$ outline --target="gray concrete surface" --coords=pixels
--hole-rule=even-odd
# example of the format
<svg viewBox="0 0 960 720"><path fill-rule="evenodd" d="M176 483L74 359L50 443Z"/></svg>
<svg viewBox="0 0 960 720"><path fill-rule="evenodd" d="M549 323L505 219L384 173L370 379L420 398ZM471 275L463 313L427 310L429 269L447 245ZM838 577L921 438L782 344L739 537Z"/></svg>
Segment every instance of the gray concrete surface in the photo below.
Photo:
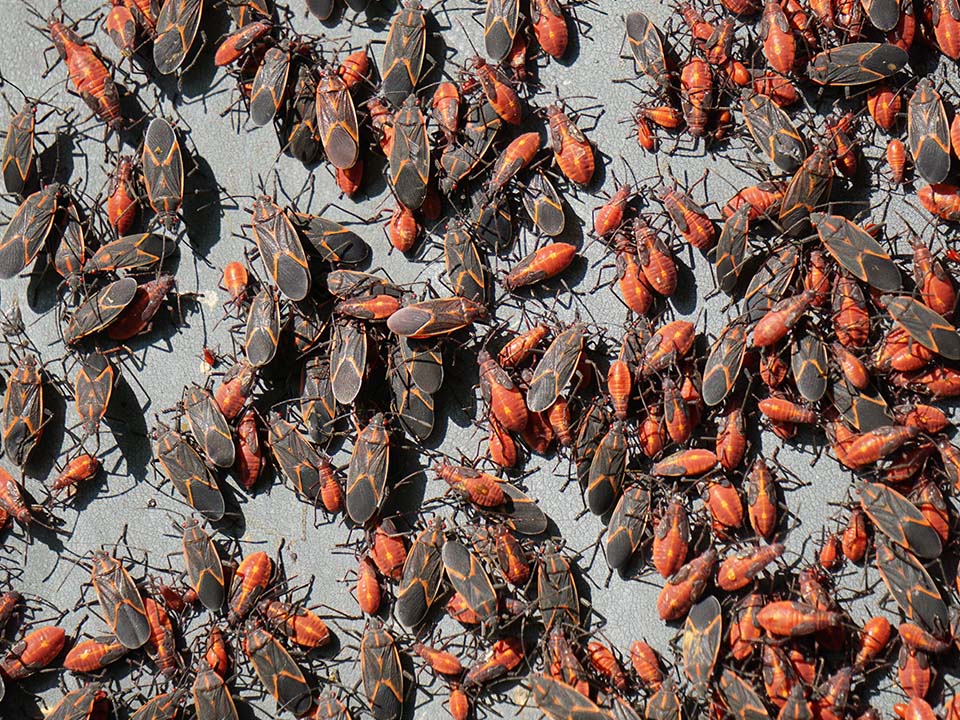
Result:
<svg viewBox="0 0 960 720"><path fill-rule="evenodd" d="M307 180L314 184L310 201L299 209L316 211L331 201L366 219L392 204L381 178L373 178L374 192L356 202L340 198L333 177L323 165L310 173L289 157L278 158L278 143L271 128L251 129L227 109L238 97L230 80L204 55L184 79L181 97L168 82L161 93L135 70L138 102L170 116L175 111L204 164L202 170L234 197L198 195L188 201L187 234L197 254L184 247L174 264L181 293L200 293L199 302L183 304L183 323L161 321L150 342L134 343L134 360L123 363L129 389L115 397L102 441L108 475L78 503L61 509L66 533L56 538L42 531L29 543L15 529L4 562L23 566L17 584L68 612L64 624L72 631L87 610L74 608L88 575L71 558L116 541L124 529L135 556L146 550L155 565L179 549L170 519L186 509L169 485L162 485L149 462L149 444L144 436L158 414L175 405L185 384L207 382L199 357L204 346L230 350L229 322L218 323L225 294L217 287L220 267L239 257L246 244L238 238L260 181L272 191L275 169L285 191L295 195ZM582 30L566 61L548 63L541 71L543 89L533 101L546 105L556 90L574 109L591 107L597 123L590 133L603 159L596 186L567 197L569 224L589 223L590 213L618 178L655 179L667 166L680 181L691 184L708 171L708 179L693 191L699 201L721 204L752 177L757 159L748 137L734 137L720 155L707 154L687 138L662 138L664 150L656 157L645 154L636 144L628 119L641 91L614 80L633 77L632 61L624 57L622 15L636 8L648 12L663 28L675 13L666 2L602 0L576 9ZM288 575L315 579L310 600L353 613L356 604L344 579L355 563L350 553L336 546L348 539L348 530L339 522L317 525L313 509L298 501L288 486L278 483L249 497L237 492L245 523L237 539L244 552L262 548L273 552L283 542ZM826 455L812 468L814 442L783 445L778 458L799 480L786 496L793 519L787 539L789 562L811 555L826 521L847 494L849 477ZM669 657L668 644L678 630L658 621L653 607L661 582L649 575L639 581L609 580L602 556L597 556L590 571L591 603L607 637L624 653L633 639L644 638ZM55 87L57 103L65 103L66 70L62 65L40 79L46 37L24 25L34 20L22 2L3 0L5 40L0 46L2 77L34 96ZM603 527L598 519L586 514L575 486L561 494L567 460L532 458L523 479L573 548L592 556L591 545ZM54 373L62 376L52 278L49 273L29 288L27 279L2 285L2 307L19 297L31 338ZM614 276L604 246L583 239L585 258L572 307L603 324L617 337L626 313L607 284ZM374 249L372 266L384 268L397 282L435 281L443 270L438 235L431 235L412 260L391 251L380 221L354 227ZM683 247L678 255L687 266L674 307L677 316L695 318L712 336L724 321L724 296L707 297L714 287L709 262ZM383 40L389 13L347 11L347 20L325 26L306 16L302 2L293 2L294 26L303 33L326 34L330 53L348 36L351 46ZM481 4L462 0L433 8L447 46L459 52L446 60L449 73L471 52L463 33L482 48L482 29L477 19ZM92 196L104 190L107 169L98 126L87 122L90 138L76 138L70 148L70 180ZM448 418L430 444L455 456L475 449L484 436L456 406L465 400L448 386L439 393ZM339 652L326 654L315 668L321 677L336 669L347 685L358 679L355 642L347 633L361 630L361 621L333 620L343 643ZM25 483L37 497L69 440L52 426ZM434 681L435 698L417 692L415 717L440 717L445 690ZM242 692L254 717L272 717L275 702ZM43 706L60 695L53 675L40 684ZM99 11L96 3L63 2L72 16ZM919 228L924 223L899 196L893 206ZM101 30L94 39L114 61L118 54ZM204 29L213 39L222 32L222 11ZM536 240L524 235L511 258L522 257ZM765 434L762 449L767 455L783 443ZM852 568L846 581L852 588L861 585L860 569ZM442 493L442 482L426 480L428 497ZM9 84L3 92L16 105L20 99ZM331 207L327 215L352 221L349 215ZM509 259L493 259L495 272L509 266ZM563 319L573 315L560 301L555 309ZM95 633L100 621L91 618L83 630ZM37 8L44 16L55 3L45 0ZM66 399L67 425L73 424L73 407ZM345 465L348 454L341 449L334 459ZM77 678L63 678L67 688L77 687ZM6 200L0 210L10 214L15 206ZM41 129L52 131L57 119L52 117ZM88 117L83 104L75 103L81 118ZM530 708L522 716L537 717Z"/></svg>

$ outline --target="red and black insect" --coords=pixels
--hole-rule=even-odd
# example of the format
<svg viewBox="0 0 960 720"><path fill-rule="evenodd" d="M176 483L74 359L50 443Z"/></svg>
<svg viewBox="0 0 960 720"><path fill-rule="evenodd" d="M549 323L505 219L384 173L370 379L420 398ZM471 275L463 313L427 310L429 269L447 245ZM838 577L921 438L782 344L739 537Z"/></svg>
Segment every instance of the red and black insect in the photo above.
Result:
<svg viewBox="0 0 960 720"><path fill-rule="evenodd" d="M807 76L814 82L821 85L838 86L856 86L874 83L890 77L900 71L907 64L908 58L906 51L895 45L887 43L856 42L829 49L818 54L811 59L807 69Z"/></svg>
<svg viewBox="0 0 960 720"><path fill-rule="evenodd" d="M742 104L743 115L747 128L757 145L767 156L772 163L785 172L795 172L803 162L807 155L806 146L803 139L787 113L779 107L766 95L752 94L745 97Z"/></svg>
<svg viewBox="0 0 960 720"><path fill-rule="evenodd" d="M226 598L225 576L219 555L212 540L194 518L182 524L182 547L188 581L202 604L211 611L218 612L222 609Z"/></svg>
<svg viewBox="0 0 960 720"><path fill-rule="evenodd" d="M389 154L389 176L397 198L407 209L416 210L420 208L426 197L430 171L430 142L426 128L426 120L415 95L411 94L406 98L394 117L394 132Z"/></svg>
<svg viewBox="0 0 960 720"><path fill-rule="evenodd" d="M217 718L224 720L236 720L238 716L235 704L230 692L224 681L205 661L201 661L192 686L192 691L194 702L194 707L198 720L213 720ZM177 0L168 0L169 3Z"/></svg>
<svg viewBox="0 0 960 720"><path fill-rule="evenodd" d="M626 16L626 33L630 48L640 72L651 78L665 89L670 89L671 83L671 74L668 69L667 61L662 39L659 31L646 15L641 12L633 12Z"/></svg>
<svg viewBox="0 0 960 720"><path fill-rule="evenodd" d="M484 306L468 298L453 297L427 300L405 306L392 315L387 322L388 329L396 335L413 339L427 339L450 334L470 326L476 320L486 317L487 312Z"/></svg>
<svg viewBox="0 0 960 720"><path fill-rule="evenodd" d="M413 91L419 79L425 54L427 33L426 20L426 11L421 8L418 0L408 0L393 19L386 40L381 65L381 92L387 101L398 107Z"/></svg>
<svg viewBox="0 0 960 720"><path fill-rule="evenodd" d="M295 426L275 414L270 417L268 443L274 458L282 473L292 483L299 494L311 502L315 502L319 499L322 486L320 474L322 459L320 455Z"/></svg>
<svg viewBox="0 0 960 720"><path fill-rule="evenodd" d="M357 430L357 437L351 455L347 476L347 488L346 505L347 513L351 520L359 525L363 525L375 515L384 500L389 469L390 449L391 441L385 418L382 413L377 413L370 421L366 427Z"/></svg>
<svg viewBox="0 0 960 720"><path fill-rule="evenodd" d="M311 279L307 259L298 234L286 211L266 196L260 196L254 203L251 221L253 233L261 259L267 272L282 294L294 301L303 300L310 291Z"/></svg>
<svg viewBox="0 0 960 720"><path fill-rule="evenodd" d="M489 576L477 556L471 552L460 542L453 540L447 540L442 547L442 556L444 571L455 592L459 594L468 609L476 615L484 626L493 628L497 623L497 596Z"/></svg>
<svg viewBox="0 0 960 720"><path fill-rule="evenodd" d="M400 717L403 707L404 694L403 677L398 648L392 635L377 621L370 621L361 637L360 650L361 673L364 691L374 717L383 720L392 720Z"/></svg>
<svg viewBox="0 0 960 720"><path fill-rule="evenodd" d="M302 715L310 709L313 703L309 686L299 666L277 639L262 627L248 623L243 639L244 651L251 663L262 685L275 699L280 709L289 711L298 716Z"/></svg>
<svg viewBox="0 0 960 720"><path fill-rule="evenodd" d="M28 194L28 190L35 186L37 175L35 141L37 102L27 100L24 104L23 109L12 117L8 125L0 162L0 171L3 175L4 185L7 191L22 198Z"/></svg>
<svg viewBox="0 0 960 720"><path fill-rule="evenodd" d="M157 217L157 221L161 223L169 230L175 229L184 193L184 171L182 154L176 131L164 118L154 118L148 127L145 135L141 159L144 186L148 200ZM167 0L169 4L179 0Z"/></svg>
<svg viewBox="0 0 960 720"><path fill-rule="evenodd" d="M920 558L929 560L939 557L942 549L940 537L922 512L909 500L895 490L879 483L863 483L859 486L860 498L860 505L875 527L892 541Z"/></svg>
<svg viewBox="0 0 960 720"><path fill-rule="evenodd" d="M28 196L20 205L7 225L0 241L0 279L6 280L15 276L24 270L36 257L44 245L53 228L59 202L64 191L63 187L57 184L53 184Z"/></svg>
<svg viewBox="0 0 960 720"><path fill-rule="evenodd" d="M231 430L215 401L213 396L208 390L193 386L185 389L183 400L184 417L186 418L190 431L197 440L210 462L217 467L228 468L234 464L235 456L235 448Z"/></svg>
<svg viewBox="0 0 960 720"><path fill-rule="evenodd" d="M605 554L608 566L613 570L622 570L626 568L639 548L643 539L643 532L647 522L651 497L649 490L639 485L633 485L625 489L611 514L606 537Z"/></svg>
<svg viewBox="0 0 960 720"><path fill-rule="evenodd" d="M317 84L315 100L317 116L317 126L327 157L336 168L345 170L355 166L359 157L359 132L354 102L344 81L332 66L323 72Z"/></svg>
<svg viewBox="0 0 960 720"><path fill-rule="evenodd" d="M19 466L24 466L40 438L45 421L42 372L34 355L25 355L7 379L7 385L3 398L2 413L0 417L2 424L3 443L5 454Z"/></svg>
<svg viewBox="0 0 960 720"><path fill-rule="evenodd" d="M574 325L558 335L550 345L534 369L526 397L528 409L532 412L543 412L553 405L572 379L579 364L584 344L584 326Z"/></svg>
<svg viewBox="0 0 960 720"><path fill-rule="evenodd" d="M145 271L153 269L174 252L177 246L176 241L168 236L155 233L126 235L102 245L82 266L83 273L98 273L122 271Z"/></svg>
<svg viewBox="0 0 960 720"><path fill-rule="evenodd" d="M165 0L157 18L155 31L156 35L153 44L153 59L159 73L166 75L174 73L183 65L194 42L199 28L204 4L201 0Z"/></svg>
<svg viewBox="0 0 960 720"><path fill-rule="evenodd" d="M718 658L722 636L722 620L719 602L712 594L693 606L686 618L681 641L681 648L684 672L691 684L691 690L696 697L705 698L708 694L715 665Z"/></svg>
<svg viewBox="0 0 960 720"><path fill-rule="evenodd" d="M955 327L938 314L922 303L907 296L889 296L884 299L887 311L899 326L903 328L917 343L945 358L953 360L960 359L960 338Z"/></svg>
<svg viewBox="0 0 960 720"><path fill-rule="evenodd" d="M501 62L506 59L512 49L517 32L520 15L519 0L487 0L484 21L484 37L486 53L494 62Z"/></svg>
<svg viewBox="0 0 960 720"><path fill-rule="evenodd" d="M125 647L132 650L142 647L150 638L150 627L142 597L128 572L118 560L106 552L98 552L93 555L91 580L99 602L101 610L108 624L119 642Z"/></svg>
<svg viewBox="0 0 960 720"><path fill-rule="evenodd" d="M286 96L293 53L293 46L288 42L267 50L254 77L250 91L249 104L250 121L256 127L265 126L271 122L283 106Z"/></svg>
<svg viewBox="0 0 960 720"><path fill-rule="evenodd" d="M191 507L197 510L209 520L214 521L220 520L224 516L225 508L224 499L216 481L212 476L198 453L181 434L160 424L157 429L155 444L155 457L166 476Z"/></svg>

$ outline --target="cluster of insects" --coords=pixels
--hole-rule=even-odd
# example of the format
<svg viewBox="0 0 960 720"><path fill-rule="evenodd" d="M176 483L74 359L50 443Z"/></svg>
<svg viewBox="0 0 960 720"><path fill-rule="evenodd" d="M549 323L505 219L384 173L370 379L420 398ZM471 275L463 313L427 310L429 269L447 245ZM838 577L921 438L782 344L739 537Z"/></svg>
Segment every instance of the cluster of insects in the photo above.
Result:
<svg viewBox="0 0 960 720"><path fill-rule="evenodd" d="M333 25L364 17L329 0L289 8L260 0L113 0L80 23L57 11L35 23L57 54L54 91L27 98L7 123L0 168L13 209L0 238L0 280L55 287L58 358L34 345L32 326L12 302L0 317L4 348L0 528L18 546L2 547L7 574L0 599L0 710L29 718L36 684L55 674L63 688L47 719L232 720L267 695L284 717L390 719L445 711L458 720L493 715L514 704L557 720L877 718L874 687L891 684L896 717L960 719L960 703L950 686L960 633L952 491L960 488L960 447L953 442L950 400L960 396L960 337L955 326L959 253L947 239L960 219L960 118L934 65L960 60L960 6L956 0L727 0L677 2L671 25L658 29L649 9L541 0L487 0L455 9L408 0L386 10L384 32L365 48L297 32L298 15ZM216 270L226 301L213 309L232 350L204 349L205 378L184 386L174 407L157 409L142 434L167 501L180 501L171 556L136 549L137 520L127 519L135 541L93 551L74 547L62 516L119 481L108 465L120 444L136 442L127 384L159 332L205 295L178 291L174 261L203 254L191 244L191 193L239 197L234 259ZM293 198L204 185L202 151L181 119L139 106L138 80L177 89L205 64L228 81L235 101L226 112L242 131L276 131L280 182L286 164L332 174L342 197L359 199L381 178L389 195L385 233L396 259L422 265L431 281L398 282L372 265L375 218L337 219L310 209L310 187ZM602 170L615 164L590 140L592 109L577 98L546 95L540 77L590 37L590 13L622 13L623 51L636 76L615 80L639 98L629 122L641 148L659 159L684 152L753 154L756 181L710 203L666 169L651 180L617 181L609 197L599 197ZM343 542L313 552L349 554L351 605L332 604L330 588L288 570L289 550L251 549L256 529L244 527L244 503L264 494L278 515L296 501L267 490L285 483L320 524L335 524ZM639 581L657 586L656 614L679 633L673 647L616 646L584 590L595 561L624 594ZM771 435L783 446L816 448L815 463L845 473L852 497L822 528L801 524L789 498L806 483L769 451ZM58 162L42 131L53 119L73 133L103 130L112 179L96 198ZM63 559L90 576L79 584L80 625L72 629L24 572L37 545L54 538ZM546 512L525 473L541 460L557 463L550 492L578 487L594 545L575 549ZM727 304L716 334L675 310L699 254ZM596 257L616 268L612 291L627 313L625 325L594 317L575 278ZM457 412L484 435L474 452L436 444ZM895 194L927 224L898 242L884 221ZM73 440L43 479L36 476L55 430ZM483 48L451 48L456 23L476 22ZM89 22L120 54L116 64L80 28ZM868 209L863 188L880 189L886 201ZM64 89L83 100L82 111L55 97ZM211 16L230 29L208 38ZM574 218L587 196L593 217Z"/></svg>

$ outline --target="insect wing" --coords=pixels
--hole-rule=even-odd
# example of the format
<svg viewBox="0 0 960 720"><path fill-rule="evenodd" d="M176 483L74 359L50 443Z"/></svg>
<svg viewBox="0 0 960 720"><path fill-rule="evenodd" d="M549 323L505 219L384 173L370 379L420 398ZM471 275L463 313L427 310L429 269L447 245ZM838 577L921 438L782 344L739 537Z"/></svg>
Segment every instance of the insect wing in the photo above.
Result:
<svg viewBox="0 0 960 720"><path fill-rule="evenodd" d="M764 152L772 163L785 172L792 173L798 169L807 155L806 147L802 137L787 113L767 96L760 94L752 94L744 98L742 105L743 114L748 130L759 148Z"/></svg>
<svg viewBox="0 0 960 720"><path fill-rule="evenodd" d="M91 256L83 266L83 271L89 273L115 271L147 270L157 266L177 248L176 238L154 233L144 233L124 236L103 245Z"/></svg>
<svg viewBox="0 0 960 720"><path fill-rule="evenodd" d="M202 665L193 683L192 690L197 720L238 720L238 716L234 701L227 686L222 678L208 666Z"/></svg>
<svg viewBox="0 0 960 720"><path fill-rule="evenodd" d="M538 708L552 720L610 720L611 715L600 708L588 698L566 683L554 679L546 675L536 675L532 681L532 696Z"/></svg>
<svg viewBox="0 0 960 720"><path fill-rule="evenodd" d="M563 232L565 225L565 216L561 199L556 189L543 172L538 171L527 183L524 189L522 199L524 207L531 220L543 234L549 237L559 236Z"/></svg>
<svg viewBox="0 0 960 720"><path fill-rule="evenodd" d="M901 289L900 272L886 251L863 228L841 216L828 215L821 213L812 213L810 218L821 240L834 259L845 269L859 279L884 292L891 292Z"/></svg>
<svg viewBox="0 0 960 720"><path fill-rule="evenodd" d="M106 286L79 306L72 316L64 333L64 339L67 344L74 344L84 338L105 328L117 319L126 307L132 302L138 287L135 278L125 277Z"/></svg>
<svg viewBox="0 0 960 720"><path fill-rule="evenodd" d="M281 293L291 300L297 302L303 300L310 291L311 281L307 258L300 240L292 223L283 209L266 198L259 198L254 204L252 219L252 228L256 244L265 268Z"/></svg>
<svg viewBox="0 0 960 720"><path fill-rule="evenodd" d="M348 515L353 522L362 525L374 516L383 501L389 467L389 452L390 442L382 414L378 414L372 419L367 427L360 431L352 452L348 469L346 507Z"/></svg>
<svg viewBox="0 0 960 720"><path fill-rule="evenodd" d="M234 464L235 456L235 446L230 427L209 391L194 386L186 390L184 401L185 414L191 433L197 438L209 460L217 467L228 468Z"/></svg>
<svg viewBox="0 0 960 720"><path fill-rule="evenodd" d="M128 649L137 649L145 644L150 636L150 627L142 599L138 590L132 579L119 561L105 553L94 558L93 584L101 610L119 642Z"/></svg>
<svg viewBox="0 0 960 720"><path fill-rule="evenodd" d="M269 124L280 109L286 90L290 67L290 54L288 50L277 47L268 49L254 78L251 90L249 109L251 122L254 126L259 127Z"/></svg>
<svg viewBox="0 0 960 720"><path fill-rule="evenodd" d="M441 554L443 539L442 531L435 527L428 527L417 536L405 560L397 594L396 607L397 618L406 628L413 628L421 623L441 591L443 564Z"/></svg>
<svg viewBox="0 0 960 720"><path fill-rule="evenodd" d="M625 569L641 544L650 504L650 492L638 484L626 489L611 514L606 539L606 559L609 567L614 570Z"/></svg>
<svg viewBox="0 0 960 720"><path fill-rule="evenodd" d="M280 709L288 711L300 717L309 710L313 702L310 690L302 671L294 660L272 634L262 628L255 627L248 630L245 639L246 652L263 687L274 697Z"/></svg>
<svg viewBox="0 0 960 720"><path fill-rule="evenodd" d="M854 86L874 83L889 77L903 69L909 59L906 51L896 45L885 43L860 42L840 46L822 52L811 59L807 71L808 76L813 82L821 85L842 86Z"/></svg>
<svg viewBox="0 0 960 720"><path fill-rule="evenodd" d="M7 225L0 242L0 279L11 279L27 267L39 253L52 229L57 209L57 200L60 193L60 187L54 184L27 197L20 205Z"/></svg>
<svg viewBox="0 0 960 720"><path fill-rule="evenodd" d="M484 24L484 36L486 53L493 61L498 63L502 61L510 54L517 31L519 16L519 0L487 0Z"/></svg>
<svg viewBox="0 0 960 720"><path fill-rule="evenodd" d="M398 347L391 352L391 366L388 376L392 397L392 406L405 430L414 437L422 441L427 439L433 431L435 416L435 403L433 395L422 390L414 381L408 365L405 362Z"/></svg>
<svg viewBox="0 0 960 720"><path fill-rule="evenodd" d="M370 256L370 246L358 235L340 224L321 216L296 215L295 217L302 236L324 261L340 264L356 265L363 262Z"/></svg>
<svg viewBox="0 0 960 720"><path fill-rule="evenodd" d="M897 604L907 617L934 634L939 634L949 627L948 610L935 583L927 572L911 553L878 537L876 544L876 564L885 585Z"/></svg>
<svg viewBox="0 0 960 720"><path fill-rule="evenodd" d="M164 75L172 74L182 65L194 41L199 27L204 0L166 0L161 8L156 25L156 37L153 44L153 58L158 71Z"/></svg>
<svg viewBox="0 0 960 720"><path fill-rule="evenodd" d="M732 716L742 720L771 720L763 702L751 685L744 680L737 674L726 668L721 676L720 689Z"/></svg>
<svg viewBox="0 0 960 720"><path fill-rule="evenodd" d="M414 94L407 97L394 120L394 137L389 156L389 175L398 200L407 208L414 210L420 208L426 197L430 171L430 146L426 128L426 121Z"/></svg>
<svg viewBox="0 0 960 720"><path fill-rule="evenodd" d="M640 12L633 12L626 16L626 33L630 48L640 72L650 77L660 84L669 84L669 78L663 44L659 31L646 15Z"/></svg>
<svg viewBox="0 0 960 720"><path fill-rule="evenodd" d="M364 690L375 720L393 720L400 717L403 702L402 681L402 672L398 649L392 636L380 626L368 626L361 639L360 648L361 673Z"/></svg>
<svg viewBox="0 0 960 720"><path fill-rule="evenodd" d="M168 226L183 202L184 175L183 161L179 142L172 126L164 118L153 118L145 134L142 154L143 180L149 202L156 213ZM168 0L168 5L182 0Z"/></svg>
<svg viewBox="0 0 960 720"><path fill-rule="evenodd" d="M112 393L115 376L114 369L105 355L98 353L90 353L81 359L81 366L75 381L75 405L85 428L89 432L93 431L106 413Z"/></svg>
<svg viewBox="0 0 960 720"><path fill-rule="evenodd" d="M893 542L921 558L929 560L939 557L942 550L940 537L920 510L908 499L893 489L881 484L864 482L859 486L860 505L875 526Z"/></svg>
<svg viewBox="0 0 960 720"><path fill-rule="evenodd" d="M578 626L580 618L579 595L568 561L554 548L548 548L544 553L538 568L537 579L537 588L538 604L544 625L548 630L555 622L562 621Z"/></svg>
<svg viewBox="0 0 960 720"><path fill-rule="evenodd" d="M263 367L269 364L275 356L279 340L280 322L280 310L278 301L274 291L266 286L254 298L249 309L244 346L248 361L255 367Z"/></svg>
<svg viewBox="0 0 960 720"><path fill-rule="evenodd" d="M484 623L496 623L497 596L491 581L476 555L472 554L462 543L449 539L443 546L442 555L444 569L449 580L455 591L461 595L469 608L479 615Z"/></svg>
<svg viewBox="0 0 960 720"><path fill-rule="evenodd" d="M746 349L746 332L744 323L732 322L726 327L712 347L704 368L701 392L704 402L711 407L718 405L724 400L733 388L742 368Z"/></svg>
<svg viewBox="0 0 960 720"><path fill-rule="evenodd" d="M541 412L547 410L556 400L572 378L582 353L584 339L582 326L576 324L556 337L544 354L534 371L527 395L527 405L530 412Z"/></svg>
<svg viewBox="0 0 960 720"><path fill-rule="evenodd" d="M202 604L208 609L214 612L220 611L224 604L226 594L224 570L216 547L210 537L195 520L184 524L182 542L187 577L190 585L196 592Z"/></svg>
<svg viewBox="0 0 960 720"><path fill-rule="evenodd" d="M36 106L28 102L22 111L13 117L8 127L0 162L5 187L8 193L23 196L32 181L35 170L35 152L34 143L36 119Z"/></svg>
<svg viewBox="0 0 960 720"><path fill-rule="evenodd" d="M359 156L359 133L354 103L349 91L341 78L334 73L327 73L319 82L316 95L316 106L318 127L328 159L335 167L346 170L355 166Z"/></svg>
<svg viewBox="0 0 960 720"><path fill-rule="evenodd" d="M891 296L883 299L888 312L895 321L908 332L911 338L926 348L950 360L960 359L960 335L955 327L938 314L922 303L907 296Z"/></svg>
<svg viewBox="0 0 960 720"><path fill-rule="evenodd" d="M414 89L419 79L426 48L426 20L424 11L415 4L408 7L402 7L392 23L386 40L381 64L382 72L381 94L393 105L399 106Z"/></svg>
<svg viewBox="0 0 960 720"><path fill-rule="evenodd" d="M722 639L722 619L720 602L711 594L692 607L685 621L681 644L685 675L690 681L692 690L695 696L701 698L706 697Z"/></svg>
<svg viewBox="0 0 960 720"><path fill-rule="evenodd" d="M931 184L944 182L949 172L951 159L950 138L946 112L941 98L929 78L924 78L918 84L908 102L907 125L909 148L917 172Z"/></svg>
<svg viewBox="0 0 960 720"><path fill-rule="evenodd" d="M224 499L215 481L210 474L198 453L177 433L167 430L158 437L155 448L155 455L165 474L188 503L210 521L217 521L222 519L225 510Z"/></svg>
<svg viewBox="0 0 960 720"><path fill-rule="evenodd" d="M270 422L269 433L269 444L275 460L281 471L295 486L299 493L311 501L316 501L320 494L321 484L318 468L322 465L322 459L319 454L294 425L276 416Z"/></svg>
<svg viewBox="0 0 960 720"><path fill-rule="evenodd" d="M368 349L368 338L363 326L358 323L344 322L336 322L333 327L330 352L331 380L334 398L341 404L350 405L359 393L365 375Z"/></svg>
<svg viewBox="0 0 960 720"><path fill-rule="evenodd" d="M812 334L804 334L794 342L791 358L792 371L797 388L803 398L811 402L817 402L826 394L828 383L828 366L826 345L816 336Z"/></svg>
<svg viewBox="0 0 960 720"><path fill-rule="evenodd" d="M486 300L486 280L484 268L484 262L476 245L466 230L458 224L450 224L444 237L444 254L447 277L455 294L480 303Z"/></svg>

